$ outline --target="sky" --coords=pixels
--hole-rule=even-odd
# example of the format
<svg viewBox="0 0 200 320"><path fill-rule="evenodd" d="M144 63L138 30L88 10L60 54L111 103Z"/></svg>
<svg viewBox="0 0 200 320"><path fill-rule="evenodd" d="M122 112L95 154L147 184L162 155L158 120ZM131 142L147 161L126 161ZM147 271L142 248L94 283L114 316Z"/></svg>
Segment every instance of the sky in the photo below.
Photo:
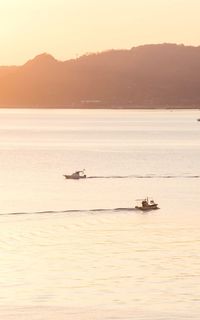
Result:
<svg viewBox="0 0 200 320"><path fill-rule="evenodd" d="M22 65L28 60L39 54L46 52L53 55L58 60L66 60L80 56L86 53L99 52L111 49L129 49L135 46L146 44L159 43L175 43L189 45L200 45L200 39L199 35L200 27L200 0L0 0L0 41L1 45L0 56L0 65Z"/></svg>

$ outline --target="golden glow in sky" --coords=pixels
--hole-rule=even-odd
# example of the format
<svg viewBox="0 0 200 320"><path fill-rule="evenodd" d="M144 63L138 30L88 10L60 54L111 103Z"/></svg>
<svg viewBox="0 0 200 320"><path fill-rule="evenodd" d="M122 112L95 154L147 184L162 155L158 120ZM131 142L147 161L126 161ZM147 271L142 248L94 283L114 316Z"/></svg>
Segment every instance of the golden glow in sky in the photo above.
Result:
<svg viewBox="0 0 200 320"><path fill-rule="evenodd" d="M200 0L0 0L0 39L1 43L0 58L0 65L22 64L36 55L45 52L52 54L57 60L66 60L86 53L121 48L128 49L134 46L143 44L168 42L173 43L181 43L195 45L200 45L199 35L200 25L199 12L200 14Z"/></svg>

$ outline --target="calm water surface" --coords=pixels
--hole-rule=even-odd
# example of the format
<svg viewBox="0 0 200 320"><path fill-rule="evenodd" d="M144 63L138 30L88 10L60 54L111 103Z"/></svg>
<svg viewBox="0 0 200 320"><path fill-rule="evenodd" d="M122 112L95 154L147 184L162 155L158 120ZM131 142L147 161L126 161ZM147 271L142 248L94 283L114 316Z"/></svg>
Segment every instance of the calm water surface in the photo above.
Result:
<svg viewBox="0 0 200 320"><path fill-rule="evenodd" d="M2 319L51 319L94 320L115 319L160 320L199 319L200 309L200 158L200 124L195 120L199 117L200 111L181 111L63 110L2 110L0 112L0 178L1 195L0 218L0 253L1 257L0 272L0 314ZM159 203L160 210L143 215L134 209L135 199L151 196ZM79 181L65 180L63 175L83 168L87 170L88 179Z"/></svg>

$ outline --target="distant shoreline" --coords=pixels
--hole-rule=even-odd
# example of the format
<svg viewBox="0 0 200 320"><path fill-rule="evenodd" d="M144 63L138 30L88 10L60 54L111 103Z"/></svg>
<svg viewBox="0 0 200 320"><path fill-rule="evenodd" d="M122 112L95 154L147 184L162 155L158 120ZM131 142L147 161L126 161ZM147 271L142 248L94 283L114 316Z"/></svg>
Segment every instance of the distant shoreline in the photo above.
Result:
<svg viewBox="0 0 200 320"><path fill-rule="evenodd" d="M190 107L186 106L170 106L166 107L162 106L157 107L147 106L136 106L132 107L128 106L124 107L113 106L107 107L103 106L95 107L89 107L89 106L82 108L84 107L78 106L70 106L66 107L60 106L56 107L48 106L44 107L34 106L0 106L0 109L13 109L11 110L18 109L35 109L40 110L38 109L46 110L44 109L51 110L60 110L58 109L67 110L115 110L200 110L200 106L194 106Z"/></svg>
<svg viewBox="0 0 200 320"><path fill-rule="evenodd" d="M196 47L164 43L166 44L146 45L129 49L111 50L94 54L87 54L73 60L59 61L47 53L38 55L21 66L0 67L0 107L8 108L53 109L139 109L200 109L200 103L200 47Z"/></svg>

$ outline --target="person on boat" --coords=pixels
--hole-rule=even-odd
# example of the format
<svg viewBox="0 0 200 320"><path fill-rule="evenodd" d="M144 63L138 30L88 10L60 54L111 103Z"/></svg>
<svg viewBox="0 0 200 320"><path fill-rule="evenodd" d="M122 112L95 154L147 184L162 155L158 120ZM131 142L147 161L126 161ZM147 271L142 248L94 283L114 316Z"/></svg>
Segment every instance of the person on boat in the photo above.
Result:
<svg viewBox="0 0 200 320"><path fill-rule="evenodd" d="M77 178L81 177L80 176L80 171L77 171L73 173L72 176L72 177Z"/></svg>
<svg viewBox="0 0 200 320"><path fill-rule="evenodd" d="M142 207L147 207L148 205L148 203L146 199L142 201Z"/></svg>
<svg viewBox="0 0 200 320"><path fill-rule="evenodd" d="M80 175L80 173L83 171L77 171L73 174Z"/></svg>

